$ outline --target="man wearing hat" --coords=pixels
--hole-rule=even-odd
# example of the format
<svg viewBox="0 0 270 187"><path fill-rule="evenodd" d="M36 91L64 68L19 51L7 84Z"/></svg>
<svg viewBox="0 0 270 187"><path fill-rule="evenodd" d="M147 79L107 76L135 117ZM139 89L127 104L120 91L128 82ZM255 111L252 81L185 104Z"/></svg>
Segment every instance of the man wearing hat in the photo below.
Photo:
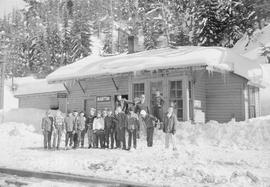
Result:
<svg viewBox="0 0 270 187"><path fill-rule="evenodd" d="M152 147L153 145L153 139L154 127L157 125L155 125L158 120L154 116L147 114L145 110L141 110L140 114L141 114L143 121L145 122L146 128L147 145L148 147Z"/></svg>
<svg viewBox="0 0 270 187"><path fill-rule="evenodd" d="M41 128L44 136L44 149L51 149L51 143L52 127L52 123L49 117L50 114L48 110L46 113L46 115L42 120Z"/></svg>
<svg viewBox="0 0 270 187"><path fill-rule="evenodd" d="M87 136L88 138L88 149L92 148L93 146L93 122L96 116L95 115L96 110L95 108L91 108L90 111L90 112L86 119Z"/></svg>

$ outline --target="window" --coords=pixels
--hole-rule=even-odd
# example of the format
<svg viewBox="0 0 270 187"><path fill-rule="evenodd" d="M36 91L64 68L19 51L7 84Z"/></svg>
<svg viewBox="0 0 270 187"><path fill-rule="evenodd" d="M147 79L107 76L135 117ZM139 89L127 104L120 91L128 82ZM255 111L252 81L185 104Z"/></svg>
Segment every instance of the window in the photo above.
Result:
<svg viewBox="0 0 270 187"><path fill-rule="evenodd" d="M249 108L249 118L255 118L256 116L256 102L255 97L256 99L255 95L256 97L256 88L254 87L249 86L248 88Z"/></svg>
<svg viewBox="0 0 270 187"><path fill-rule="evenodd" d="M192 89L193 86L192 81L188 81L188 85L189 97L189 117L192 121L194 119L193 106L194 106L193 103L193 98L192 93L193 95L192 91L193 93L193 87Z"/></svg>
<svg viewBox="0 0 270 187"><path fill-rule="evenodd" d="M176 111L177 116L179 120L183 120L183 94L182 81L170 81L170 103L172 103L173 104Z"/></svg>
<svg viewBox="0 0 270 187"><path fill-rule="evenodd" d="M133 84L133 98L139 97L138 98L145 93L144 83L137 83Z"/></svg>

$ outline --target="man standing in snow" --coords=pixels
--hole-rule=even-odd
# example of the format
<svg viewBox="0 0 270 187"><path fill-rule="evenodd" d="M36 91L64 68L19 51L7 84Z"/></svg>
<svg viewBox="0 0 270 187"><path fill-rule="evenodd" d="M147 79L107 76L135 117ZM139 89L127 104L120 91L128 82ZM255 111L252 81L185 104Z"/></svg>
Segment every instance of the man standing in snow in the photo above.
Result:
<svg viewBox="0 0 270 187"><path fill-rule="evenodd" d="M139 117L140 128L140 132L138 132L138 137L140 137L142 135L146 135L146 126L144 122L144 120L142 120L142 115L141 117L140 113L143 109L148 115L149 113L149 109L146 102L145 101L145 95L141 95L140 100L140 101L136 103L135 108L135 112Z"/></svg>
<svg viewBox="0 0 270 187"><path fill-rule="evenodd" d="M127 117L125 113L123 112L121 107L119 107L121 106L117 107L116 112L117 113L116 116L115 120L116 124L116 128L117 140L119 145L116 147L121 148L123 148L121 149L126 150L126 140L125 133L127 125Z"/></svg>
<svg viewBox="0 0 270 187"><path fill-rule="evenodd" d="M156 91L156 94L154 98L153 115L161 122L163 122L162 116L163 117L162 111L163 111L164 100L160 93L160 91Z"/></svg>
<svg viewBox="0 0 270 187"><path fill-rule="evenodd" d="M72 147L73 141L73 134L75 130L74 128L75 124L74 117L71 112L69 112L67 118L66 116L64 120L65 124L65 129L66 133L65 142L65 149L67 149L68 143L69 141L69 146Z"/></svg>
<svg viewBox="0 0 270 187"><path fill-rule="evenodd" d="M90 110L90 114L89 115L86 119L87 136L88 138L88 149L90 149L93 145L93 123L95 116L96 118L95 113L96 109L95 108L91 108Z"/></svg>
<svg viewBox="0 0 270 187"><path fill-rule="evenodd" d="M94 148L98 148L98 142L100 142L100 147L103 148L104 144L104 138L103 140L104 132L104 120L102 116L101 115L101 111L99 111L98 110L97 115L93 122L93 131L94 137L93 135L94 139Z"/></svg>
<svg viewBox="0 0 270 187"><path fill-rule="evenodd" d="M60 110L57 110L56 115L54 121L54 125L55 129L54 127L53 140L53 147L55 150L55 146L58 150L60 147L60 145L62 133L64 130L64 119L62 115ZM57 148L56 145L56 140L57 142Z"/></svg>
<svg viewBox="0 0 270 187"><path fill-rule="evenodd" d="M48 112L47 110L46 115L42 120L41 128L44 136L44 149L51 149L51 141L52 127L52 123L49 117L49 110Z"/></svg>
<svg viewBox="0 0 270 187"><path fill-rule="evenodd" d="M141 110L141 113L140 113L144 122L145 122L146 128L146 133L147 145L148 147L152 147L153 145L153 136L155 124L157 121L157 120L154 116L147 114L145 110Z"/></svg>
<svg viewBox="0 0 270 187"><path fill-rule="evenodd" d="M165 134L165 147L166 149L169 148L169 141L171 141L172 142L173 150L176 150L175 139L176 128L177 122L177 117L174 113L173 111L174 111L173 107L170 106L168 109L168 110L164 119L164 123L163 130Z"/></svg>
<svg viewBox="0 0 270 187"><path fill-rule="evenodd" d="M82 132L85 127L85 120L86 120L84 116L84 112L80 112L79 116L77 118L76 122L77 122L75 126L75 128L76 126L75 131L77 135L77 138L75 144L75 148L79 147L79 145L81 142L82 135L81 137Z"/></svg>
<svg viewBox="0 0 270 187"><path fill-rule="evenodd" d="M114 123L112 113L112 111L110 110L107 111L107 115L104 119L105 127L105 141L106 139L105 146L107 148L109 148L109 142L111 142L111 149L113 149L114 145ZM109 141L110 140L112 141Z"/></svg>
<svg viewBox="0 0 270 187"><path fill-rule="evenodd" d="M132 149L131 148L131 142L133 142L133 146L135 150L137 146L137 135L136 135L139 129L139 121L138 116L135 112L134 114L134 107L130 107L129 110L129 114L127 116L128 121L127 125L128 137L128 150Z"/></svg>

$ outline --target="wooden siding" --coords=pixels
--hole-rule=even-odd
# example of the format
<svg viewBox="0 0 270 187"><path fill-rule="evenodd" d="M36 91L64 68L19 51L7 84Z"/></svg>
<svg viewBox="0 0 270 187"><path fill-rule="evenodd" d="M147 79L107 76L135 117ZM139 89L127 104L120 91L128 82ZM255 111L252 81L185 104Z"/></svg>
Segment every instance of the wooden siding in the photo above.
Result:
<svg viewBox="0 0 270 187"><path fill-rule="evenodd" d="M85 110L89 111L89 108L93 107L98 109L101 110L105 108L108 108L113 109L114 105L114 99L115 95L120 94L124 95L124 94L128 95L128 80L129 80L127 76L123 76L125 77L115 77L114 80L118 89L118 91L114 85L113 80L110 78L88 79L80 82L82 86L85 91L85 93L84 94L82 90L77 82L75 82L71 85L67 86L70 92L68 99L68 109L71 110L76 110L80 111ZM96 97L98 96L111 96L111 101L109 102L96 102Z"/></svg>
<svg viewBox="0 0 270 187"><path fill-rule="evenodd" d="M226 122L230 121L234 116L238 122L246 119L245 111L244 92L244 88L247 83L246 79L243 78L231 73L227 73L223 74L221 73L215 72L207 75L206 82L206 121L213 120L220 122Z"/></svg>
<svg viewBox="0 0 270 187"><path fill-rule="evenodd" d="M206 70L200 70L202 71L197 71L195 72L192 80L195 82L193 82L194 94L194 102L193 102L195 106L194 107L194 121L197 122L205 122L206 112L206 75ZM200 107L195 105L198 103L200 104Z"/></svg>
<svg viewBox="0 0 270 187"><path fill-rule="evenodd" d="M19 108L35 108L47 110L51 108L52 107L58 107L59 105L59 104L56 93L50 93L46 94L38 94L21 96L17 97L19 98Z"/></svg>

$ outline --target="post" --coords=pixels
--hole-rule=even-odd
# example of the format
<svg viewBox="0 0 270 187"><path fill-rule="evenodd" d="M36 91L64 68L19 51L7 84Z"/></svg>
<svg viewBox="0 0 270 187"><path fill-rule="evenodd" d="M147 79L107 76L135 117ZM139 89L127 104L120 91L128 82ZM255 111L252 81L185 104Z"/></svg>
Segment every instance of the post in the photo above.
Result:
<svg viewBox="0 0 270 187"><path fill-rule="evenodd" d="M189 77L185 76L183 82L183 103L184 107L183 105L184 113L183 111L184 117L183 115L184 121L188 121L190 120L189 113L189 95L188 82L188 78Z"/></svg>

